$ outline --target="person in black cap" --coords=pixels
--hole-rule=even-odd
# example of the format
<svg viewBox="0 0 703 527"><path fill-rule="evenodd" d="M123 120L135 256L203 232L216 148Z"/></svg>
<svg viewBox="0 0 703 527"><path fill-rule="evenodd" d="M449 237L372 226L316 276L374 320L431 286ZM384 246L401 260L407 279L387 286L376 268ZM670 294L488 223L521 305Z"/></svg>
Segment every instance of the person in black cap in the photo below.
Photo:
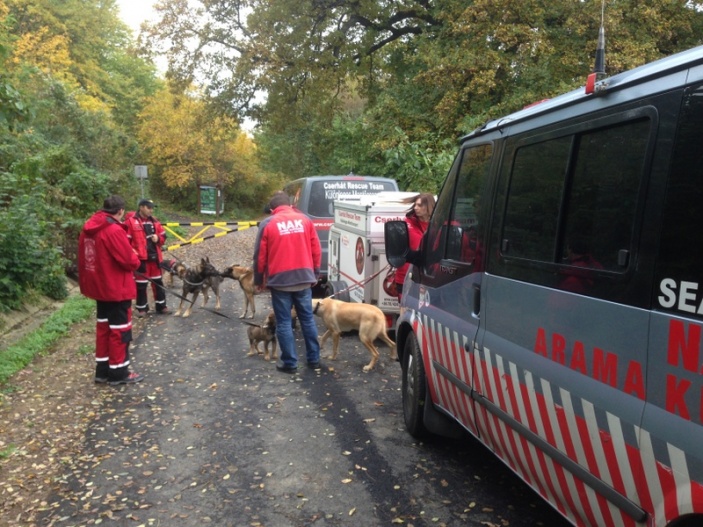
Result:
<svg viewBox="0 0 703 527"><path fill-rule="evenodd" d="M148 313L149 309L147 294L147 288L151 281L157 314L166 314L170 312L166 304L165 290L162 278L162 271L160 265L162 261L162 252L161 247L166 239L166 233L159 221L151 215L155 204L151 200L141 199L138 204L138 211L129 213L124 217L130 242L139 257L141 264L139 268L135 273L135 279L137 286L136 313L139 318L143 317Z"/></svg>

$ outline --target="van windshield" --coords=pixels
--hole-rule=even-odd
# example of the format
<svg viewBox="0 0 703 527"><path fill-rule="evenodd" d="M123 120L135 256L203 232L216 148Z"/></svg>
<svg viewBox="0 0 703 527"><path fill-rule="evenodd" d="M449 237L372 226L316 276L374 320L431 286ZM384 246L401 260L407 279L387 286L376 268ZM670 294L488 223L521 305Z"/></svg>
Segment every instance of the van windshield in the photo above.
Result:
<svg viewBox="0 0 703 527"><path fill-rule="evenodd" d="M395 191L396 188L393 182L389 181L340 180L332 180L328 181L316 181L312 183L310 193L310 201L308 209L308 213L312 216L319 217L333 217L333 204L334 200L343 199L351 199L366 195L373 195L383 191Z"/></svg>

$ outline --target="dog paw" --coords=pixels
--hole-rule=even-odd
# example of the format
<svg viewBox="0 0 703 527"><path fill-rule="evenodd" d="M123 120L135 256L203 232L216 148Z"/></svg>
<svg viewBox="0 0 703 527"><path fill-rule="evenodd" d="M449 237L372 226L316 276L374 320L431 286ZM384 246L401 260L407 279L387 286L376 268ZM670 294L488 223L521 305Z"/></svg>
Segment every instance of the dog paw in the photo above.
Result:
<svg viewBox="0 0 703 527"><path fill-rule="evenodd" d="M362 369L364 372L368 372L372 370L373 368L373 366L371 365L367 365L362 368Z"/></svg>

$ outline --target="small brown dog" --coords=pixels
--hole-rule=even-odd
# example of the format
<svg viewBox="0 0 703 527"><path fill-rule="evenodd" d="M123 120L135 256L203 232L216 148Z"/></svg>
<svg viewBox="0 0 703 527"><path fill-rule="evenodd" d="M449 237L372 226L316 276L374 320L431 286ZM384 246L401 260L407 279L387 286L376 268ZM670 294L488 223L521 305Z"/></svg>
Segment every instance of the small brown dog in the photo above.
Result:
<svg viewBox="0 0 703 527"><path fill-rule="evenodd" d="M245 312L238 318L245 318L251 304L252 315L248 318L254 318L256 312L256 308L254 298L255 293L253 268L249 267L246 267L235 264L226 268L221 274L222 277L234 279L238 281L245 295Z"/></svg>
<svg viewBox="0 0 703 527"><path fill-rule="evenodd" d="M392 357L396 353L395 344L389 337L386 330L386 318L382 311L376 306L369 304L350 302L345 302L331 298L313 299L313 313L322 318L327 330L320 340L321 350L328 337L333 336L333 354L325 358L336 360L339 349L339 340L342 332L353 330L357 330L361 341L370 352L372 357L370 363L363 367L363 371L367 372L373 369L379 357L379 351L374 345L374 339L379 338L390 347Z"/></svg>
<svg viewBox="0 0 703 527"><path fill-rule="evenodd" d="M265 319L263 324L259 326L250 326L247 331L250 344L250 348L247 356L254 356L262 353L258 347L260 342L264 342L264 360L268 362L271 358L276 359L277 340L275 331L276 327L276 321L273 311ZM271 349L273 350L269 351L269 343L272 343Z"/></svg>

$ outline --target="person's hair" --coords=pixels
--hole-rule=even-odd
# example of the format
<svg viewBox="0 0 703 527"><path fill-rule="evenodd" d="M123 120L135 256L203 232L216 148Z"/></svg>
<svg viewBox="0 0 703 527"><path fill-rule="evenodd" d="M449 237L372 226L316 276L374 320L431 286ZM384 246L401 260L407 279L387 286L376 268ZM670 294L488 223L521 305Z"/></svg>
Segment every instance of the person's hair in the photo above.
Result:
<svg viewBox="0 0 703 527"><path fill-rule="evenodd" d="M271 211L280 206L285 205L290 205L290 200L288 194L282 191L277 191L279 192L274 193L269 202L268 207Z"/></svg>
<svg viewBox="0 0 703 527"><path fill-rule="evenodd" d="M112 195L104 200L102 210L109 214L115 214L126 207L126 203L124 199L118 195Z"/></svg>
<svg viewBox="0 0 703 527"><path fill-rule="evenodd" d="M431 217L435 204L435 199L433 194L429 193L420 193L413 197L403 199L403 202L411 204L410 208L407 212L406 216L415 216L414 207L415 202L419 199L423 205L427 206L428 213Z"/></svg>

